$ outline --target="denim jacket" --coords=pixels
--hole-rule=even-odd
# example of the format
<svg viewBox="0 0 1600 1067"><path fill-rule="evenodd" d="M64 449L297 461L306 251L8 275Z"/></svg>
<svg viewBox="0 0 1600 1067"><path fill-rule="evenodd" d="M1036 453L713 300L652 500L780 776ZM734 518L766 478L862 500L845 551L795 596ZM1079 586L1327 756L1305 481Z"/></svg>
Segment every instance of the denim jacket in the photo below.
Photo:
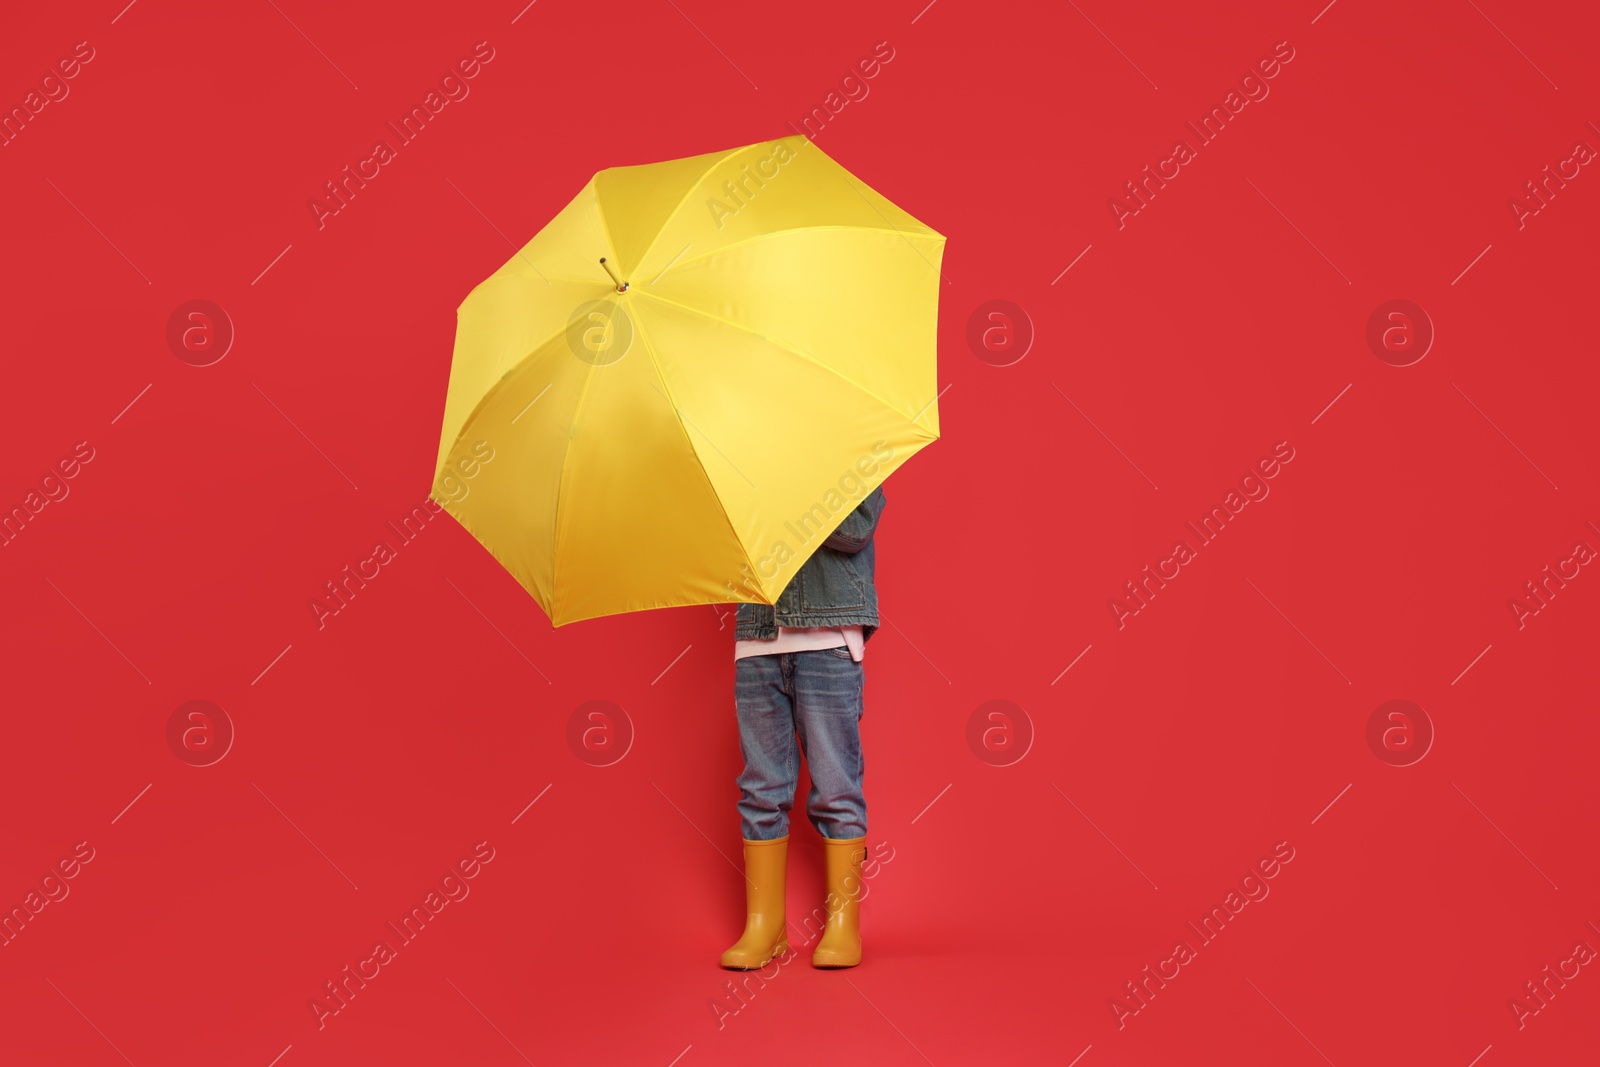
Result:
<svg viewBox="0 0 1600 1067"><path fill-rule="evenodd" d="M874 579L874 548L872 536L886 502L881 486L866 497L842 522L795 574L774 605L744 603L738 606L735 639L777 639L779 627L862 626L864 639L869 639L879 627L878 607Z"/></svg>

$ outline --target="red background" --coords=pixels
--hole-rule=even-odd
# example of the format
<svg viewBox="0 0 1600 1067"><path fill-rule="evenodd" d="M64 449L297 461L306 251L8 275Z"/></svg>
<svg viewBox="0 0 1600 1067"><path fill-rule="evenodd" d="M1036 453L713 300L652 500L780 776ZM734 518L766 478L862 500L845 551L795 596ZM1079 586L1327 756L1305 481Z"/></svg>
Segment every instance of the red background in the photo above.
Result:
<svg viewBox="0 0 1600 1067"><path fill-rule="evenodd" d="M1600 979L1586 966L1520 1028L1509 999L1600 933L1593 711L1600 580L1586 567L1520 629L1507 601L1582 541L1598 547L1592 307L1600 181L1587 166L1521 228L1507 201L1582 141L1599 146L1594 12L1580 3L1082 4L641 2L334 5L113 0L18 9L0 44L7 109L82 39L96 56L0 153L6 220L3 506L18 505L80 440L95 456L1 553L6 772L0 779L0 905L10 910L81 840L95 855L0 953L0 1059L9 1064L681 1063L1556 1064L1586 1061L1600 1037ZM787 134L879 40L896 55L817 138L824 151L948 238L939 336L943 438L893 479L878 542L885 627L869 645L865 739L872 840L894 850L864 902L865 963L849 973L790 966L718 1021L727 978L715 961L742 921L730 628L712 607L603 619L553 631L527 594L445 515L320 629L307 603L429 492L458 302L602 168L711 151ZM469 89L320 230L306 203L482 40L496 51ZM308 1003L481 840L496 850L470 889L320 1029ZM1121 230L1106 203L1283 40L1295 53L1256 101ZM1296 456L1220 536L1120 630L1106 603L1283 440ZM1122 1027L1109 1003L1281 841L1295 850L1269 889ZM168 349L166 320L188 299L215 301L237 329L225 359L197 368ZM1391 298L1419 304L1438 333L1422 361L1396 368L1367 347L1367 318ZM1021 362L994 367L967 347L968 317L995 298L1023 306L1037 335ZM567 716L590 699L620 704L636 735L621 762L589 766L566 743ZM190 699L222 706L237 736L220 763L191 767L167 745L167 721ZM1367 743L1368 718L1391 698L1419 704L1437 735L1420 763L1390 766ZM1035 740L1019 763L992 767L967 746L968 718L991 699L1023 707ZM787 899L794 917L821 902L820 845L798 819Z"/></svg>

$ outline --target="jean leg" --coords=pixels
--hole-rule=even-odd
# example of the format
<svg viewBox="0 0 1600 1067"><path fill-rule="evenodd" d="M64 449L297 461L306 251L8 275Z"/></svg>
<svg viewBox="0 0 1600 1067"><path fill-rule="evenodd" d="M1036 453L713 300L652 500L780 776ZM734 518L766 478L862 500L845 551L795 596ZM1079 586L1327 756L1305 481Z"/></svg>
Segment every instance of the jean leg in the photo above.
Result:
<svg viewBox="0 0 1600 1067"><path fill-rule="evenodd" d="M738 806L744 839L761 842L782 837L789 832L789 814L797 788L800 754L797 749L792 696L785 679L781 655L771 654L744 658L736 661L736 709L744 768L736 780L742 794Z"/></svg>
<svg viewBox="0 0 1600 1067"><path fill-rule="evenodd" d="M807 801L807 814L822 837L833 840L847 840L866 836L866 808L863 791L864 761L858 724L863 712L864 665L851 659L846 648L795 652L794 691L794 718L812 782Z"/></svg>

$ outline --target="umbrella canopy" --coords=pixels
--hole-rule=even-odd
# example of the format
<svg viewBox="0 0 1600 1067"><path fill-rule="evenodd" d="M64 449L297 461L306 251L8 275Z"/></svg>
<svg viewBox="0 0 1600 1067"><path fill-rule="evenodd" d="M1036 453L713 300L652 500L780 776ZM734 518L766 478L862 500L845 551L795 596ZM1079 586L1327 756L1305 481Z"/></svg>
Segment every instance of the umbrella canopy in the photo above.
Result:
<svg viewBox="0 0 1600 1067"><path fill-rule="evenodd" d="M943 237L862 183L802 136L700 156L600 171L554 219L461 303L433 495L537 600L554 625L615 613L678 605L775 601L801 565L853 508L907 458L938 437L935 337Z"/></svg>

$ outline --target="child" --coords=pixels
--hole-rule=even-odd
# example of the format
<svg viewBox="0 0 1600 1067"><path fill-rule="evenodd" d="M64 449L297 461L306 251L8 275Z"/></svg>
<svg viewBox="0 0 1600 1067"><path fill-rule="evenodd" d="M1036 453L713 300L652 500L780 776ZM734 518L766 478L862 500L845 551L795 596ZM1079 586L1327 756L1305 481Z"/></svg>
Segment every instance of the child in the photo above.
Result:
<svg viewBox="0 0 1600 1067"><path fill-rule="evenodd" d="M826 844L827 922L812 961L815 967L855 967L860 961L859 908L867 827L859 728L862 706L864 644L878 628L872 536L886 501L880 487L861 502L803 565L773 605L740 604L736 624L736 704L744 769L738 778L747 890L747 924L742 938L721 956L723 968L756 969L789 952L784 909L784 882L790 811L796 793L801 752L805 757L812 782L806 813Z"/></svg>

